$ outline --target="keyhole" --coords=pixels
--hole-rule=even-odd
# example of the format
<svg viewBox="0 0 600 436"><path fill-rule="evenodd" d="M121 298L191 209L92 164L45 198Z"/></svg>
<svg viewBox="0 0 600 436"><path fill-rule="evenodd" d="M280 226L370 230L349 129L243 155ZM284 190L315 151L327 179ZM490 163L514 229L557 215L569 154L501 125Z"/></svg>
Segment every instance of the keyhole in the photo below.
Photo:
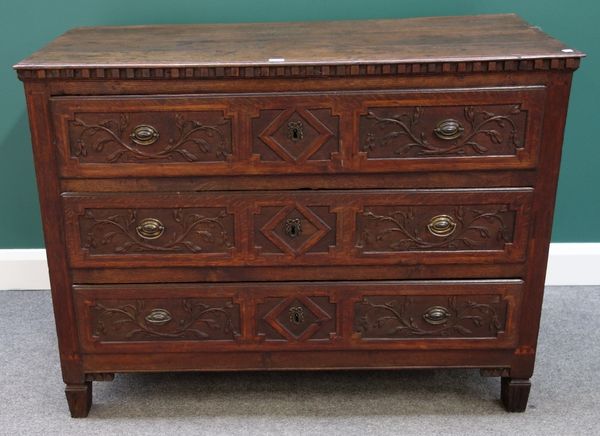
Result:
<svg viewBox="0 0 600 436"><path fill-rule="evenodd" d="M294 238L300 235L302 231L301 222L300 224L300 219L296 218L294 219L288 219L285 223L285 232L289 237Z"/></svg>
<svg viewBox="0 0 600 436"><path fill-rule="evenodd" d="M290 316L290 320L293 324L298 325L304 322L304 317L303 308L299 306L294 306L296 307L291 307L289 310Z"/></svg>
<svg viewBox="0 0 600 436"><path fill-rule="evenodd" d="M292 121L287 124L288 130L288 137L291 141L295 142L299 141L303 139L303 129L302 122L300 121Z"/></svg>

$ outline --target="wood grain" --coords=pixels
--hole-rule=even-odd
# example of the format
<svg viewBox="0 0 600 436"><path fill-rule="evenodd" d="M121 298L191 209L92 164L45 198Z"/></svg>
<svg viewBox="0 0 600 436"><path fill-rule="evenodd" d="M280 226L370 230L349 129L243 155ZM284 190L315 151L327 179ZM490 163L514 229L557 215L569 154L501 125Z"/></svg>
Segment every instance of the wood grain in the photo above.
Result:
<svg viewBox="0 0 600 436"><path fill-rule="evenodd" d="M560 51L566 47L513 14L452 17L413 18L398 20L382 20L315 22L217 24L163 26L93 27L72 29L37 53L17 64L16 68L69 68L82 67L123 68L166 66L172 67L269 65L269 59L285 59L277 65L373 64L377 63L410 62L478 61L507 59L563 58L577 56L580 52L566 53Z"/></svg>
<svg viewBox="0 0 600 436"><path fill-rule="evenodd" d="M563 52L567 47L512 14L451 17L440 17L359 21L182 25L174 26L84 27L71 30L35 54L15 65L22 77L52 78L109 79L221 77L366 75L381 74L469 72L528 69L576 68L582 53L575 50Z"/></svg>

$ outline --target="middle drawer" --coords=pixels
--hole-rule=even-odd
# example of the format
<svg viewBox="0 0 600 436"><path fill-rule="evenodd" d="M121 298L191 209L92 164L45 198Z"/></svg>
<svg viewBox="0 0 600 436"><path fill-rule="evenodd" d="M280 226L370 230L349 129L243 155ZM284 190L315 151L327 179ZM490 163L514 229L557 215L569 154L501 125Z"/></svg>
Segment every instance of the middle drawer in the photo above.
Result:
<svg viewBox="0 0 600 436"><path fill-rule="evenodd" d="M530 223L529 213L533 190L529 188L501 189L306 191L99 194L63 193L69 261L73 267L215 266L346 265L517 262L524 260Z"/></svg>

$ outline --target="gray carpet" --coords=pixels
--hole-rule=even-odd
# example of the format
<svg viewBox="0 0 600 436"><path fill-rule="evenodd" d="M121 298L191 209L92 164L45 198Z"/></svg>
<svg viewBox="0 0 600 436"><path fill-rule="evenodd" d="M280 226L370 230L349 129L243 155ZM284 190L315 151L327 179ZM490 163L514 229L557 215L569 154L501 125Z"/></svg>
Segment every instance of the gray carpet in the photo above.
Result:
<svg viewBox="0 0 600 436"><path fill-rule="evenodd" d="M400 435L529 434L588 435L599 434L598 404L600 400L600 287L555 287L547 289L538 359L528 410L525 414L507 414L499 403L499 378L481 378L477 371L459 370L385 372L265 373L134 374L117 376L113 382L95 383L93 406L88 419L76 420L69 418L60 375L49 291L1 291L0 297L0 435L135 435L139 434L168 435L188 434L225 435Z"/></svg>

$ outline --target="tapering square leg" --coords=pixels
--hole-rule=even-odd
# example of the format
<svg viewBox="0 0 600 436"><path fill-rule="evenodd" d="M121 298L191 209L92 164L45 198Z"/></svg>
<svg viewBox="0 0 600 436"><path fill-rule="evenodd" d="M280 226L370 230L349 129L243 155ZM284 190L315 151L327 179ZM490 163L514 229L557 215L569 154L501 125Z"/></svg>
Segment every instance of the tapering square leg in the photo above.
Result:
<svg viewBox="0 0 600 436"><path fill-rule="evenodd" d="M87 417L92 403L92 381L88 381L82 384L67 384L65 390L70 412L73 418L80 418Z"/></svg>
<svg viewBox="0 0 600 436"><path fill-rule="evenodd" d="M513 379L509 377L502 377L501 382L501 399L507 411L512 412L524 412L526 409L529 395L531 387L531 383L529 379Z"/></svg>

